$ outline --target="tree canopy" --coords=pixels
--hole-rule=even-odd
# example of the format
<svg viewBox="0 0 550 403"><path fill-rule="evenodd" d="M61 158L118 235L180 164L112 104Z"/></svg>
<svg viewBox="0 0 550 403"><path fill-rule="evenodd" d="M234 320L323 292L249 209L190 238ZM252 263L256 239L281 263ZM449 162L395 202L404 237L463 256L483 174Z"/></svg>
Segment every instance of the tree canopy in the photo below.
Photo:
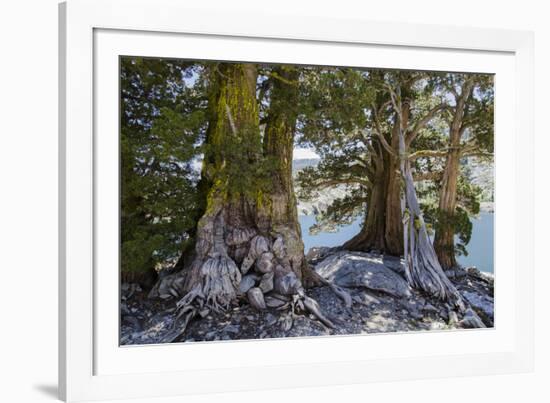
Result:
<svg viewBox="0 0 550 403"><path fill-rule="evenodd" d="M173 267L196 245L200 219L210 207L213 186L225 186L227 197L245 195L272 224L283 219L296 221L296 195L303 200L314 199L321 193L334 188L344 189L343 195L317 214L317 229L349 223L362 216L364 222L362 232L343 246L351 249L378 250L392 254L403 255L403 231L401 201L403 186L400 162L407 158L429 234L436 234L436 250L440 260L445 261L445 254L465 253L472 231L471 216L478 214L483 190L472 182L469 161L493 161L493 76L484 74L402 71L340 67L229 63L131 57L120 57L121 238L121 270L125 279L136 281L152 278L161 267ZM314 150L320 157L319 164L301 170L292 177L292 148L298 145ZM399 148L399 132L402 128L406 151ZM285 205L285 214L276 211L277 202ZM398 111L395 97L398 92L400 98ZM240 208L237 215L248 214ZM239 73L239 66L249 66ZM299 236L299 228L292 229Z"/></svg>

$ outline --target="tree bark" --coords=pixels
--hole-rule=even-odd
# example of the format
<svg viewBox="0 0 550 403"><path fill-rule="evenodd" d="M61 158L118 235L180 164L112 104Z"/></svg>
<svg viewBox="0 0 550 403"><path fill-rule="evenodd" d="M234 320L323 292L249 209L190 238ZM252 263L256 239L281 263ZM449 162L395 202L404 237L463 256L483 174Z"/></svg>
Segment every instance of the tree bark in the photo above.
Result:
<svg viewBox="0 0 550 403"><path fill-rule="evenodd" d="M301 228L298 220L297 205L294 189L292 170L294 139L296 129L297 115L296 105L298 101L299 93L298 83L299 73L295 67L289 66L279 66L273 70L270 105L266 121L266 127L263 141L264 147L264 155L273 166L271 191L266 195L267 203L262 203L257 212L258 226L261 232L265 233L276 239L280 238L285 247L285 264L281 266L284 270L278 270L275 274L275 283L281 275L286 275L290 268L306 286L320 285L319 278L307 264L304 254L304 247L301 235Z"/></svg>
<svg viewBox="0 0 550 403"><path fill-rule="evenodd" d="M269 305L266 298L277 294L309 311L327 326L332 327L332 322L323 315L317 303L306 295L302 283L306 267L292 184L292 160L293 138L296 117L295 112L289 113L287 97L293 97L293 87L280 89L277 83L273 89L273 108L268 119L263 147L259 128L256 92L257 69L253 64L222 64L214 75L216 92L210 101L212 115L207 137L207 148L203 168L203 175L211 186L208 192L205 212L198 224L194 260L185 276L184 295L177 304L180 318L184 314L184 327L201 310L225 311L240 298L246 298L255 309L264 309ZM275 164L268 174L269 186L255 185L262 168L271 161ZM241 160L250 161L259 160L260 164L249 166ZM246 190L234 185L244 180ZM280 71L289 74L288 80L293 80L292 71Z"/></svg>
<svg viewBox="0 0 550 403"><path fill-rule="evenodd" d="M208 187L205 212L198 223L197 230L194 260L186 277L184 291L193 297L199 297L215 310L227 308L236 299L241 276L238 265L242 262L249 249L249 241L256 235L255 226L255 198L249 193L234 189L235 164L242 158L252 161L261 155L259 136L258 108L256 98L256 88L257 70L254 64L224 64L219 65L211 76L211 84L215 90L210 99L210 122L207 135L207 145L203 168L203 176ZM245 155L236 155L234 144L245 144ZM258 144L258 149L254 150L253 144ZM243 176L253 172L241 172ZM246 163L238 166L246 168Z"/></svg>
<svg viewBox="0 0 550 403"><path fill-rule="evenodd" d="M365 212L365 220L359 233L343 245L343 249L367 252L374 250L382 252L387 252L385 237L386 213L386 204L388 185L388 176L384 168L384 160L382 156L373 156L373 163L375 174L372 179L370 188L368 190L368 200Z"/></svg>
<svg viewBox="0 0 550 403"><path fill-rule="evenodd" d="M375 174L369 192L369 196L366 210L365 221L359 233L344 244L343 248L348 250L369 251L374 250L392 255L399 256L403 255L403 240L401 218L399 169L399 160L381 147L380 155L373 156L372 163ZM395 129L390 143L393 151L397 156L399 144Z"/></svg>
<svg viewBox="0 0 550 403"><path fill-rule="evenodd" d="M460 158L458 149L454 149L448 153L439 197L439 214L434 241L434 247L440 263L442 267L446 270L454 268L457 264L455 252L455 244L454 240L455 232L453 222L453 218L455 213L457 196L457 185L459 170L459 162Z"/></svg>
<svg viewBox="0 0 550 403"><path fill-rule="evenodd" d="M456 99L456 104L449 129L449 144L439 197L439 214L434 241L434 247L441 266L446 270L452 269L457 266L455 250L455 229L454 218L456 210L457 200L457 186L460 167L460 143L463 132L463 122L466 110L467 104L472 92L474 84L472 80L467 80L462 87L461 93Z"/></svg>
<svg viewBox="0 0 550 403"><path fill-rule="evenodd" d="M460 294L445 274L439 262L432 244L428 236L426 225L418 201L405 143L405 135L407 128L408 114L410 110L407 104L403 104L405 108L401 107L401 100L397 105L398 110L396 120L400 126L398 131L400 170L404 188L402 194L403 239L404 245L405 271L407 280L411 286L439 299L451 302L459 311L464 312L465 304Z"/></svg>
<svg viewBox="0 0 550 403"><path fill-rule="evenodd" d="M401 218L401 184L399 171L400 167L399 154L399 129L398 124L394 124L392 133L391 144L394 154L392 155L388 153L387 157L388 161L386 172L388 182L386 200L385 225L385 231L384 235L386 244L386 249L387 253L398 256L402 255L404 250L403 239L403 230ZM409 104L405 103L402 108L402 115L405 120L403 127L407 127L410 109Z"/></svg>

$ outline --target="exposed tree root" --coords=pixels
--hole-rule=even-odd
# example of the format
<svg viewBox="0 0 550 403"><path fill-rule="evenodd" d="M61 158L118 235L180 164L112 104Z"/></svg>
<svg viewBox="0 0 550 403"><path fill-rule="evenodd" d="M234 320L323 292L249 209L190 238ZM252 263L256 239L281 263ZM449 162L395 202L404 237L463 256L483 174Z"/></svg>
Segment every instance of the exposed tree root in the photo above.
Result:
<svg viewBox="0 0 550 403"><path fill-rule="evenodd" d="M404 231L405 261L405 276L411 286L439 299L450 302L463 313L466 307L464 302L458 291L447 277L439 263L433 247L429 239L424 221L417 201L410 169L404 171L405 189L405 205L403 217Z"/></svg>
<svg viewBox="0 0 550 403"><path fill-rule="evenodd" d="M351 308L352 304L352 298L350 294L341 287L337 286L336 285L332 283L327 281L328 284L335 294L340 298L341 298L344 303L346 308Z"/></svg>
<svg viewBox="0 0 550 403"><path fill-rule="evenodd" d="M189 269L186 281L186 292L177 303L179 335L183 334L190 321L202 312L223 312L227 310L240 299L246 299L255 309L261 309L291 307L293 316L299 311L309 312L327 327L334 328L332 321L323 314L317 301L307 296L301 280L296 273L296 269L300 270L305 261L294 256L292 245L288 248L282 236L277 234L272 237L256 235L257 231L251 228L245 229L230 228L225 222L223 215L219 214L211 223L202 224L202 237L197 245L197 258ZM347 307L351 306L351 297L346 291L330 283L310 269L310 276L319 284L329 285L339 297L343 299ZM288 298L291 303L271 305L271 301Z"/></svg>
<svg viewBox="0 0 550 403"><path fill-rule="evenodd" d="M432 244L429 239L425 222L419 205L409 161L405 156L406 152L403 130L401 128L399 138L401 162L400 169L404 184L402 200L402 206L404 242L405 272L407 280L411 286L439 299L451 302L462 314L466 308L463 298L444 272L439 262Z"/></svg>

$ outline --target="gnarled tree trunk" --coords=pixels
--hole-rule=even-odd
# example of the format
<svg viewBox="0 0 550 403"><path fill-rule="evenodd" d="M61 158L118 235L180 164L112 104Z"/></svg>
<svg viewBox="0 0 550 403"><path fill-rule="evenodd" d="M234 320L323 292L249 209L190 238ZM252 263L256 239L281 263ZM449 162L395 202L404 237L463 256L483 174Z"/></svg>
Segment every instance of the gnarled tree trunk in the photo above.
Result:
<svg viewBox="0 0 550 403"><path fill-rule="evenodd" d="M245 171L239 173L245 176L253 174L245 170L261 156L256 86L257 72L254 64L220 64L211 76L211 85L215 89L209 101L211 117L207 135L207 146L203 168L203 176L209 187L207 192L206 209L197 226L195 257L186 277L184 291L194 298L199 297L212 309L225 309L236 299L238 289L241 279L241 273L238 267L248 252L250 240L256 235L255 222L255 203L254 190L247 192L236 186L236 166ZM242 144L242 155L237 155L237 144Z"/></svg>
<svg viewBox="0 0 550 403"><path fill-rule="evenodd" d="M404 188L402 194L402 209L404 244L405 270L407 280L411 286L437 298L450 302L462 312L465 310L465 304L461 296L444 272L439 262L432 244L428 236L427 230L419 204L405 144L404 136L409 107L399 109L397 120L400 124L399 135L399 150L400 170Z"/></svg>
<svg viewBox="0 0 550 403"><path fill-rule="evenodd" d="M368 201L366 207L365 220L359 233L342 245L344 249L367 252L374 250L382 252L386 252L385 231L385 217L387 189L387 176L381 169L382 173L377 171L368 190Z"/></svg>
<svg viewBox="0 0 550 403"><path fill-rule="evenodd" d="M302 283L306 267L292 184L292 156L295 116L284 109L286 98L292 95L283 91L277 84L273 87L272 102L274 107L268 118L263 147L260 134L256 90L257 71L255 65L222 63L214 74L216 91L210 101L211 119L207 135L207 150L203 167L203 175L210 186L207 196L205 212L198 224L194 260L186 272L183 290L184 295L178 303L179 315L184 315L184 327L197 312L208 310L222 311L238 301L239 297L247 299L251 305L258 309L296 304L312 313L327 326L334 326L321 312L317 303L306 295ZM262 178L270 183L262 185Z"/></svg>
<svg viewBox="0 0 550 403"><path fill-rule="evenodd" d="M401 218L399 169L399 160L382 149L380 156L373 156L373 167L374 173L369 193L368 202L366 208L366 216L364 224L359 233L343 245L343 249L363 251L375 250L392 255L399 256L403 254L403 241ZM398 143L391 142L397 156L398 150Z"/></svg>

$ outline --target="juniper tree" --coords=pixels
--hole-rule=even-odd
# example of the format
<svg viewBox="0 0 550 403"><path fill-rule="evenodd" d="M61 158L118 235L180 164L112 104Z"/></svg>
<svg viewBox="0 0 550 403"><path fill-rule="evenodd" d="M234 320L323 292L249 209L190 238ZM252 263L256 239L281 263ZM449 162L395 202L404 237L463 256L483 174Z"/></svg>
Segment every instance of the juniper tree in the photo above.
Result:
<svg viewBox="0 0 550 403"><path fill-rule="evenodd" d="M315 167L309 167L300 172L297 179L300 186L300 196L310 198L326 188L338 186L346 188L347 194L334 202L317 217L321 223L342 224L350 223L358 216L366 217L361 232L344 246L349 249L360 250L376 249L399 255L401 248L400 226L394 224L399 222L398 192L391 198L389 188L390 177L396 174L389 167L391 157L382 147L379 138L373 133L377 122L388 131L383 135L389 137L391 130L379 115L386 114L388 96L377 90L376 84L382 80L381 71L365 71L348 68L323 68L311 71L304 96L306 107L301 117L302 127L301 142L314 147L321 157L320 163Z"/></svg>
<svg viewBox="0 0 550 403"><path fill-rule="evenodd" d="M358 234L343 245L345 249L368 251L373 249L393 255L403 255L403 240L401 220L399 160L396 156L399 152L398 128L393 119L393 111L389 95L385 87L388 73L377 69L361 70L345 68L328 68L319 72L311 81L308 97L310 108L303 116L303 132L302 141L315 147L322 159L318 166L301 171L297 177L302 197L311 197L323 187L346 186L348 193L345 197L335 200L319 218L323 221L349 223L358 216L364 216L363 226ZM441 111L443 105L439 101L432 105L428 102L405 140L411 148L430 120ZM402 88L412 93L414 84L426 76L419 73L402 74Z"/></svg>
<svg viewBox="0 0 550 403"><path fill-rule="evenodd" d="M438 154L445 160L439 195L436 230L434 244L441 265L447 270L457 265L456 254L455 236L459 229L467 227L470 231L466 231L468 236L464 240L468 241L471 230L471 225L469 221L468 212L464 205L457 205L459 198L459 190L471 190L460 173L460 162L470 157L492 159L493 147L493 81L491 75L471 74L453 74L444 75L439 84L442 90L448 92L450 100L445 117L448 124L448 141L445 149ZM478 213L479 205L474 204L473 213ZM466 252L462 247L461 252Z"/></svg>
<svg viewBox="0 0 550 403"><path fill-rule="evenodd" d="M183 296L178 303L180 317L184 318L183 326L200 311L207 310L222 311L237 303L240 296L259 309L265 308L264 294L274 294L300 302L301 306L315 315L328 326L333 325L320 311L317 303L305 294L303 281L318 279L310 270L305 262L292 185L291 170L294 130L296 123L296 112L289 108L297 91L296 70L291 67L281 66L270 71L269 106L266 116L265 131L262 137L257 89L258 80L258 65L249 63L221 63L211 66L209 74L208 125L205 142L201 185L206 191L206 202L204 212L197 225L194 252L190 264L168 280L168 288ZM245 275L251 282L243 281Z"/></svg>
<svg viewBox="0 0 550 403"><path fill-rule="evenodd" d="M205 131L205 99L201 83L195 79L201 73L201 65L180 60L152 59L137 57L122 57L120 74L121 96L120 100L121 116L120 151L121 163L121 272L123 281L137 281L150 286L156 277L155 267L175 261L194 231L199 203L196 190L197 176L191 164L197 153L196 145Z"/></svg>
<svg viewBox="0 0 550 403"><path fill-rule="evenodd" d="M460 294L444 273L428 235L427 227L419 203L411 168L411 161L410 144L414 139L415 131L419 124L427 124L431 119L428 114L414 119L415 111L414 104L415 100L414 93L410 92L410 76L402 72L388 74L386 86L394 113L394 121L396 126L399 145L399 154L395 157L399 160L402 188L402 198L401 203L403 222L405 269L407 281L414 287L440 299L450 301L460 311L464 311L466 306ZM419 80L418 76L414 79Z"/></svg>

